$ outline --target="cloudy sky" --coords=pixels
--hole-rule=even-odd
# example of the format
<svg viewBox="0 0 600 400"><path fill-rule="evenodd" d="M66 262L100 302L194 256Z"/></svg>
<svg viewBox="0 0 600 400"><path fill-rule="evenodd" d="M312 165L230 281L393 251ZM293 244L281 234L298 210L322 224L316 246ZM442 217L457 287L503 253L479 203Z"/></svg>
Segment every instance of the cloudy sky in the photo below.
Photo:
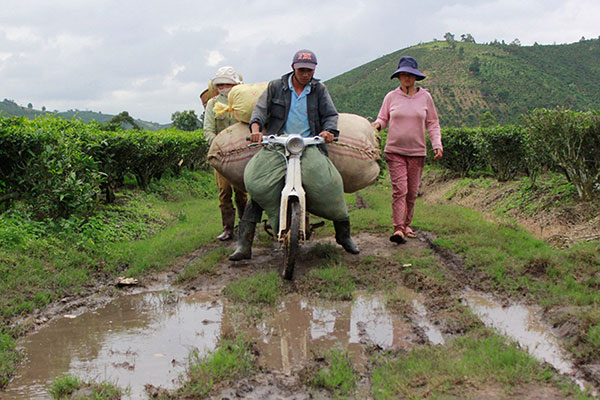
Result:
<svg viewBox="0 0 600 400"><path fill-rule="evenodd" d="M125 110L136 118L167 124L173 112L192 109L201 114L203 109L198 97L219 66L230 65L241 72L246 82L259 82L273 79L289 71L293 53L302 48L313 49L319 60L316 77L326 80L396 50L443 37L447 31L459 36L470 32L478 43L499 39L508 42L518 38L523 45L571 43L582 38L599 38L600 0L422 0L411 2L396 0L285 0L273 1L143 0L0 0L0 99L11 99L22 105L33 104L33 108L64 111L70 109L100 111L106 114L116 114Z"/></svg>

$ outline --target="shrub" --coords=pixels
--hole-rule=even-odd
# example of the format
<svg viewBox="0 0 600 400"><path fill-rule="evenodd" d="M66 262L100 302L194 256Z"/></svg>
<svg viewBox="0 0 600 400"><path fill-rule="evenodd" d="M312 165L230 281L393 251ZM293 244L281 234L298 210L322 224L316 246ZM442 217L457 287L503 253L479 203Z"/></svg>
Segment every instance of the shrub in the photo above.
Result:
<svg viewBox="0 0 600 400"><path fill-rule="evenodd" d="M514 179L519 172L525 171L526 162L527 144L526 136L522 127L511 125L480 128L477 143L480 154L485 161L491 168L496 178L500 181L508 181Z"/></svg>
<svg viewBox="0 0 600 400"><path fill-rule="evenodd" d="M545 109L536 109L526 117L532 147L547 154L553 164L559 167L570 181L574 184L581 199L590 200L595 197L595 193L600 182L600 112L576 112L560 108L551 110Z"/></svg>
<svg viewBox="0 0 600 400"><path fill-rule="evenodd" d="M21 199L36 212L38 218L53 217L67 217L72 214L86 214L96 206L103 191L107 203L114 201L116 189L123 185L125 174L134 174L140 187L146 189L152 179L159 179L167 169L178 175L183 167L194 169L206 168L207 143L202 139L202 131L185 132L173 128L155 132L135 130L125 131L117 127L113 130L106 130L104 126L96 122L84 123L80 121L49 117L41 117L31 121L23 117L17 118L0 118L0 201L8 204L8 200Z"/></svg>
<svg viewBox="0 0 600 400"><path fill-rule="evenodd" d="M482 162L477 145L477 130L473 128L447 128L442 131L442 141L444 149L444 156L439 161L442 166L458 173L461 177L465 177L471 171L482 166Z"/></svg>
<svg viewBox="0 0 600 400"><path fill-rule="evenodd" d="M97 203L100 185L104 178L93 158L82 151L82 142L76 138L76 129L79 123L55 118L44 118L29 122L22 118L9 118L0 125L0 145L3 170L7 187L30 205L39 218L50 217L64 217L74 213L84 214L91 210Z"/></svg>

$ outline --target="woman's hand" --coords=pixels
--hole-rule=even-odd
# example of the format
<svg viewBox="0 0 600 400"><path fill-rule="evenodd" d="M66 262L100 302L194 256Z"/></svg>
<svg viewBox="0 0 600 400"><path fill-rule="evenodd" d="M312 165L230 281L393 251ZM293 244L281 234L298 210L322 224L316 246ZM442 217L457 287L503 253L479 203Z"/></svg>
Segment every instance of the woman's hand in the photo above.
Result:
<svg viewBox="0 0 600 400"><path fill-rule="evenodd" d="M437 160L442 158L443 156L443 150L438 148L439 149L434 149L434 159Z"/></svg>
<svg viewBox="0 0 600 400"><path fill-rule="evenodd" d="M376 121L371 123L372 127L373 127L377 130L379 131L381 128L381 124L378 122Z"/></svg>

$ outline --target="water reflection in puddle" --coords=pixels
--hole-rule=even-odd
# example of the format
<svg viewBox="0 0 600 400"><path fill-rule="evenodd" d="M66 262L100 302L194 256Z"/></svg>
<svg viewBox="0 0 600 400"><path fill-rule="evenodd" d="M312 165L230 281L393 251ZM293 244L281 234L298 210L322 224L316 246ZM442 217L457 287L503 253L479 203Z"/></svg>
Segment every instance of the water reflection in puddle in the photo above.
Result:
<svg viewBox="0 0 600 400"><path fill-rule="evenodd" d="M363 344L375 344L385 349L402 347L407 348L411 346L410 340L412 328L401 320L393 318L385 309L383 300L376 296L358 296L354 302L338 302L308 301L297 296L291 296L281 303L273 317L257 327L261 357L260 362L267 368L289 372L317 354L323 354L327 349L336 348L348 350L356 361L364 360Z"/></svg>
<svg viewBox="0 0 600 400"><path fill-rule="evenodd" d="M532 355L539 360L545 361L562 373L570 375L573 371L573 365L568 359L562 350L556 338L551 332L550 328L544 325L536 316L537 312L534 308L516 304L505 307L493 300L490 296L473 291L467 291L463 295L472 311L487 325L492 327L515 340Z"/></svg>
<svg viewBox="0 0 600 400"><path fill-rule="evenodd" d="M443 336L440 330L429 321L427 317L427 311L424 305L418 300L415 298L412 302L413 308L415 309L417 316L415 322L422 328L430 342L436 345L444 345L445 341Z"/></svg>
<svg viewBox="0 0 600 400"><path fill-rule="evenodd" d="M228 320L227 308L215 294L201 294L180 297L168 291L134 294L120 297L103 308L77 316L71 315L58 319L26 339L23 344L28 354L28 360L22 364L4 394L13 399L48 399L47 387L53 379L67 372L85 380L108 381L124 388L129 386L132 399L146 398L143 386L148 383L166 388L175 388L180 373L184 371L190 351L197 349L202 355L214 349ZM286 297L277 310L251 333L260 350L259 364L270 369L289 372L303 366L304 362L332 348L348 349L359 369L366 363L365 345L376 345L382 348L410 348L415 337L412 326L388 312L381 296L360 294L353 302L326 302L294 296Z"/></svg>
<svg viewBox="0 0 600 400"><path fill-rule="evenodd" d="M166 292L154 292L121 297L103 308L74 318L61 318L27 339L24 345L29 359L21 365L16 376L7 389L6 394L12 399L44 399L49 398L45 387L55 378L67 372L87 380L101 381L106 380L131 389L131 399L146 398L142 389L147 382L169 388L184 369L189 352L197 348L202 355L214 348L220 336L224 305L213 297L200 294L195 296L178 298Z"/></svg>

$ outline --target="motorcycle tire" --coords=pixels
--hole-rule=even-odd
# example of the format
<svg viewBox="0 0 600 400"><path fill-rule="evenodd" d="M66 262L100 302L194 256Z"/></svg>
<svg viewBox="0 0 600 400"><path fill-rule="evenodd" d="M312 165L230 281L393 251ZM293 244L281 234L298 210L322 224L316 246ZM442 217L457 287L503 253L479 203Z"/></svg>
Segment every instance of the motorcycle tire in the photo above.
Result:
<svg viewBox="0 0 600 400"><path fill-rule="evenodd" d="M290 200L288 207L288 222L287 226L289 227L284 244L284 257L282 269L282 277L287 280L292 280L293 276L296 258L298 252L299 242L300 218L301 218L300 205L298 201L294 199L295 200Z"/></svg>

